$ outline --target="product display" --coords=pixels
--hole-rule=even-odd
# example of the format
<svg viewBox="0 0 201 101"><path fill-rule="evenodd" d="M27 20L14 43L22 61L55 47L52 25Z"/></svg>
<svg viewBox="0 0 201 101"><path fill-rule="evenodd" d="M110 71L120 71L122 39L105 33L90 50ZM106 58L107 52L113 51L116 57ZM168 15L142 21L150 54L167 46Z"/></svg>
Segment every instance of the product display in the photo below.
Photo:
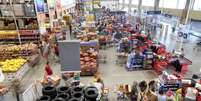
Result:
<svg viewBox="0 0 201 101"><path fill-rule="evenodd" d="M80 57L81 71L81 75L92 75L96 73L98 68L97 69L98 63L98 42L96 41L90 41L88 42L82 42L81 44Z"/></svg>
<svg viewBox="0 0 201 101"><path fill-rule="evenodd" d="M14 14L17 16L24 16L25 14L24 13L24 9L22 4L14 4L13 6L14 10Z"/></svg>
<svg viewBox="0 0 201 101"><path fill-rule="evenodd" d="M26 60L21 58L19 58L15 59L5 60L5 61L0 63L1 66L0 67L2 68L3 72L16 72L20 67L21 69L21 66L25 64L27 61Z"/></svg>
<svg viewBox="0 0 201 101"><path fill-rule="evenodd" d="M82 41L87 41L94 40L98 38L97 35L97 33L92 32L85 34L81 34L81 33L76 35L76 38L81 40Z"/></svg>
<svg viewBox="0 0 201 101"><path fill-rule="evenodd" d="M31 44L16 45L4 45L0 46L0 57L2 57L0 60L10 59L20 57L27 57L37 52L37 45L35 44L29 43Z"/></svg>
<svg viewBox="0 0 201 101"><path fill-rule="evenodd" d="M98 89L96 87L92 86L73 86L69 87L69 90L72 92L66 93L61 93L57 91L55 87L47 86L45 86L42 90L43 97L42 95L39 99L39 101L51 101L49 100L54 101L95 101L98 96ZM61 88L60 86L59 88Z"/></svg>

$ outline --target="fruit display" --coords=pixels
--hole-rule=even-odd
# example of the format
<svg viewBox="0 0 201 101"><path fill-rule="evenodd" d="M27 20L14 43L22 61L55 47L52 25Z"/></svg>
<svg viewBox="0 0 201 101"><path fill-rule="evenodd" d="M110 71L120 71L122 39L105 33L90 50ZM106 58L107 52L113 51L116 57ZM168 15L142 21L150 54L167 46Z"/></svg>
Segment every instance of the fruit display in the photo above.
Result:
<svg viewBox="0 0 201 101"><path fill-rule="evenodd" d="M10 31L0 31L0 44L18 44L20 43L19 38L20 36L21 42L22 43L27 43L32 42L38 44L40 43L40 33L39 35L38 30L19 30L19 35L17 31L13 31L9 30Z"/></svg>
<svg viewBox="0 0 201 101"><path fill-rule="evenodd" d="M92 74L96 73L98 64L97 62L98 56L98 52L97 51L91 52L89 51L85 52L81 51L80 53L81 57L80 56L81 71L81 75L94 75Z"/></svg>
<svg viewBox="0 0 201 101"><path fill-rule="evenodd" d="M84 34L78 33L76 36L76 38L81 40L82 41L86 41L84 42L92 40L96 40L98 37L97 33L92 32L88 32L90 33Z"/></svg>
<svg viewBox="0 0 201 101"><path fill-rule="evenodd" d="M1 64L0 68L2 68L2 71L5 72L15 72L19 70L22 66L23 65L27 62L27 60L22 58L18 58L16 59L8 59L2 62L0 62L0 66Z"/></svg>
<svg viewBox="0 0 201 101"><path fill-rule="evenodd" d="M1 45L0 48L0 54L1 60L9 59L18 57L23 56L28 56L35 52L37 49L37 45L35 44L30 43L30 44L15 45Z"/></svg>
<svg viewBox="0 0 201 101"><path fill-rule="evenodd" d="M18 36L17 37L17 32L15 31L0 31L0 39L2 39L9 38L7 39L17 38Z"/></svg>
<svg viewBox="0 0 201 101"><path fill-rule="evenodd" d="M93 75L97 72L98 66L98 51L99 53L98 49L99 49L98 45L98 41L90 41L88 42L82 42L81 44L80 53L80 57L81 71L81 75L84 76L89 75L87 76Z"/></svg>

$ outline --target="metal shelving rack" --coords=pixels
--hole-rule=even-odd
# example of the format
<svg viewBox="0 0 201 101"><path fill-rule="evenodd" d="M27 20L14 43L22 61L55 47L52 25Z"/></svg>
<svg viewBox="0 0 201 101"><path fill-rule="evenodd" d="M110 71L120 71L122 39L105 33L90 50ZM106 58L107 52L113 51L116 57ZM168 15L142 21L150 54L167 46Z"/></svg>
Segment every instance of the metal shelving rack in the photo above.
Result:
<svg viewBox="0 0 201 101"><path fill-rule="evenodd" d="M20 3L12 2L15 0L8 0L7 3L3 2L5 3L0 3L0 5L7 5L5 6L10 8L8 8L9 12L12 12L12 16L0 16L0 19L3 20L9 19L13 19L15 26L15 28L13 29L0 29L0 31L16 31L17 34L12 36L13 35L9 35L16 38L5 38L7 37L0 38L0 42L5 42L7 44L11 44L9 43L16 44L20 44L27 43L31 42L39 44L40 36L38 32L39 32L39 25L37 21L36 12L34 1L35 0L24 0L24 3ZM33 7L35 15L35 16L16 16L14 6L16 4L20 4L24 7L23 10L24 15L25 15L25 5L26 5L30 4L34 6ZM30 27L32 28L20 28L18 23L18 19L23 19L21 20L28 19L36 20L37 24L37 28L33 28L33 26ZM22 34L23 31L27 31L28 32L32 31L34 33L30 34ZM6 37L8 35L6 34L5 34ZM4 37L4 34L2 34L3 35ZM18 37L15 37L16 36Z"/></svg>

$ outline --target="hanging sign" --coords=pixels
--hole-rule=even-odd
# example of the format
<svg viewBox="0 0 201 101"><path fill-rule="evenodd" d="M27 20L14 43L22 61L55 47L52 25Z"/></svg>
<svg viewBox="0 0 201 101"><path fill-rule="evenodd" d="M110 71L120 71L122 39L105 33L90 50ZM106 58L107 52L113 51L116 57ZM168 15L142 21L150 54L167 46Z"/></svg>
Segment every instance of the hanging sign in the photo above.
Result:
<svg viewBox="0 0 201 101"><path fill-rule="evenodd" d="M44 0L36 0L37 13L38 12L44 12Z"/></svg>
<svg viewBox="0 0 201 101"><path fill-rule="evenodd" d="M50 9L54 9L55 7L56 1L54 0L50 0L49 3L49 7Z"/></svg>

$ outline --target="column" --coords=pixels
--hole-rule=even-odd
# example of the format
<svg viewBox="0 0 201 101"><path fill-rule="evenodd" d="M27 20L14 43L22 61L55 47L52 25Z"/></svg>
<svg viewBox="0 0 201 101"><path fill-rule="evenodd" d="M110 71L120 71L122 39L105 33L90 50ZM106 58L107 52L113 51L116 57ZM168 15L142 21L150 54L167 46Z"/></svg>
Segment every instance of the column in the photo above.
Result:
<svg viewBox="0 0 201 101"><path fill-rule="evenodd" d="M123 10L125 7L125 0L123 0L122 7Z"/></svg>
<svg viewBox="0 0 201 101"><path fill-rule="evenodd" d="M142 5L142 0L139 0L138 3L138 14L141 15Z"/></svg>
<svg viewBox="0 0 201 101"><path fill-rule="evenodd" d="M180 23L185 25L186 24L187 24L189 16L189 13L192 8L194 4L193 5L194 1L195 0L186 0L186 4L184 9L183 9L180 21Z"/></svg>
<svg viewBox="0 0 201 101"><path fill-rule="evenodd" d="M128 9L128 13L131 13L132 4L132 0L129 0Z"/></svg>
<svg viewBox="0 0 201 101"><path fill-rule="evenodd" d="M154 11L158 11L159 9L160 0L154 0Z"/></svg>

